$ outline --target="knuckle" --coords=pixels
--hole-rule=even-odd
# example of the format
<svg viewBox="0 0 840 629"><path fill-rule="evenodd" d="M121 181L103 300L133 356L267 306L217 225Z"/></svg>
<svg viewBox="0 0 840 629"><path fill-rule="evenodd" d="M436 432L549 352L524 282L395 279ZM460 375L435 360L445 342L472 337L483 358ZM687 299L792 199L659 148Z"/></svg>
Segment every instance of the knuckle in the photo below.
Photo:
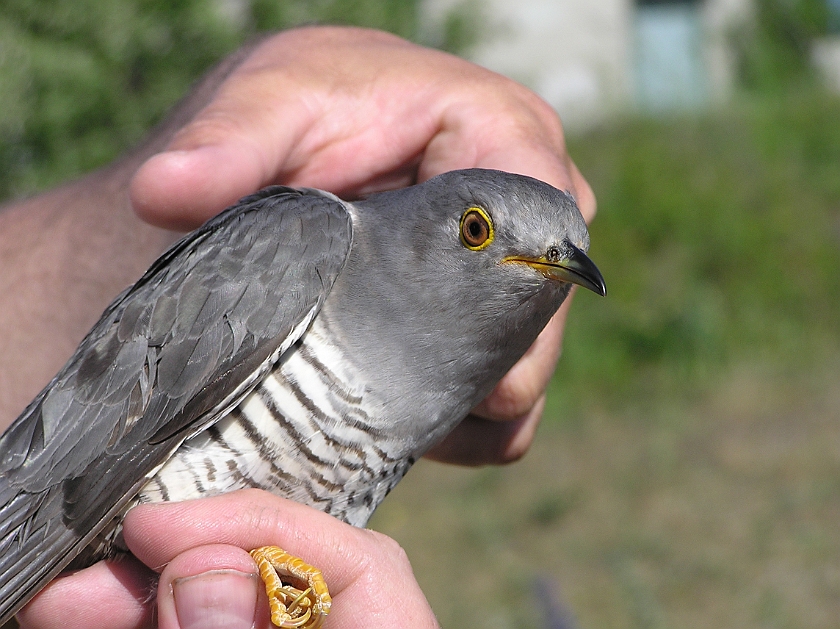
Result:
<svg viewBox="0 0 840 629"><path fill-rule="evenodd" d="M215 144L233 135L239 135L241 131L241 124L233 117L216 107L212 107L204 110L176 133L170 145L170 149L181 150L188 150L203 146Z"/></svg>
<svg viewBox="0 0 840 629"><path fill-rule="evenodd" d="M371 530L366 529L364 532L369 535L372 542L371 546L375 551L376 559L371 563L375 566L386 562L400 568L410 568L410 562L407 554L403 547L394 539L384 534Z"/></svg>
<svg viewBox="0 0 840 629"><path fill-rule="evenodd" d="M405 556L405 553L401 546L396 540L380 532L369 529L365 529L364 532L369 536L372 541L374 546L382 550L385 554L392 555Z"/></svg>
<svg viewBox="0 0 840 629"><path fill-rule="evenodd" d="M564 146L564 137L561 119L552 106L532 90L510 79L504 78L505 86L508 96L506 105L511 114L508 118L512 125L513 130L530 136L536 134L551 146L556 147Z"/></svg>

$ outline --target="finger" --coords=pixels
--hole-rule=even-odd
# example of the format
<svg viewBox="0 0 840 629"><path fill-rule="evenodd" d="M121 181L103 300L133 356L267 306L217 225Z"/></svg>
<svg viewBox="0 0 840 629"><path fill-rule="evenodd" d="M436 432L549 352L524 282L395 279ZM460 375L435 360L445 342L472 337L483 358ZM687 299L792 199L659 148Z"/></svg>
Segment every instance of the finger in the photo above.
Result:
<svg viewBox="0 0 840 629"><path fill-rule="evenodd" d="M569 158L569 169L571 173L573 185L572 192L575 197L579 208L587 224L590 224L594 219L597 209L597 201L593 190L588 182L578 168Z"/></svg>
<svg viewBox="0 0 840 629"><path fill-rule="evenodd" d="M352 527L314 509L285 500L259 490L243 490L222 496L179 503L139 506L130 511L125 522L124 537L134 553L150 564L167 564L161 577L162 583L175 583L178 578L212 574L215 568L223 572L219 579L238 578L242 588L247 588L247 558L230 547L252 548L264 545L277 545L322 570L334 600L328 624L334 628L383 629L392 627L429 628L437 626L434 616L415 580L405 553L393 540L375 532ZM178 587L196 585L183 601L193 605L206 599L207 584L197 582L179 582L173 596L174 614L178 619ZM160 611L172 617L173 608Z"/></svg>
<svg viewBox="0 0 840 629"><path fill-rule="evenodd" d="M567 155L562 125L557 114L546 102L520 84L499 75L484 71L475 73L473 80L457 89L448 86L442 87L434 99L443 103L440 132L431 141L426 150L420 172L420 179L448 170L471 167L493 168L535 177L562 189L573 190L577 183Z"/></svg>
<svg viewBox="0 0 840 629"><path fill-rule="evenodd" d="M314 186L349 195L370 191L370 182L377 180L403 186L413 181L415 168L402 172L414 161L435 129L435 122L423 99L405 97L415 92L405 69L421 48L391 35L362 29L314 28L286 31L264 42L218 89L211 103L177 134L166 151L151 158L137 172L130 188L133 206L144 219L171 227L179 220L183 227L204 219L246 194L270 183Z"/></svg>
<svg viewBox="0 0 840 629"><path fill-rule="evenodd" d="M360 29L314 28L288 31L266 40L218 89L211 103L177 134L167 151L152 158L138 171L130 188L135 209L147 220L170 227L190 228L245 194L271 182L322 187L348 197L405 185L455 168L488 167L531 175L585 197L588 188L567 158L560 121L550 107L530 91L512 81L453 56L423 48L387 34Z"/></svg>
<svg viewBox="0 0 840 629"><path fill-rule="evenodd" d="M345 587L353 575L346 570L347 565L364 565L367 559L357 548L369 545L364 530L351 527L328 515L291 501L280 498L259 490L242 490L218 497L167 504L141 505L131 510L125 519L124 534L126 543L134 554L147 565L160 570L175 557L189 549L210 544L224 544L250 549L265 545L277 545L324 570L331 570L339 580L337 587ZM167 535L161 536L160 531L166 531Z"/></svg>
<svg viewBox="0 0 840 629"><path fill-rule="evenodd" d="M158 576L134 558L126 555L114 560L97 563L86 569L60 576L43 589L17 616L22 628L54 629L86 629L90 627L105 629L144 629L154 626L154 596Z"/></svg>
<svg viewBox="0 0 840 629"><path fill-rule="evenodd" d="M142 219L163 228L179 231L189 231L234 202L239 198L261 187L263 176L262 157L245 144L189 150L172 150L153 156L139 170L132 181L130 192L133 208ZM219 176L222 161L228 176Z"/></svg>
<svg viewBox="0 0 840 629"><path fill-rule="evenodd" d="M426 453L427 458L442 462L469 466L494 465L508 464L521 458L528 450L533 440L543 412L545 399L543 395L525 415L514 421L501 422L470 415L461 422L445 440Z"/></svg>
<svg viewBox="0 0 840 629"><path fill-rule="evenodd" d="M233 75L221 88L215 100L177 134L167 150L152 157L138 170L131 183L130 194L135 211L144 219L171 229L191 229L243 196L273 181L282 167L283 158L290 151L298 129L309 124L307 115L298 104L287 98L274 105L283 111L282 123L268 116L269 110L259 106L262 87L257 77ZM241 94L252 95L254 100L242 101Z"/></svg>
<svg viewBox="0 0 840 629"><path fill-rule="evenodd" d="M422 181L439 173L460 168L483 167L527 175L544 181L573 194L586 221L590 222L595 217L596 203L592 189L568 154L562 124L554 109L531 90L507 78L476 67L469 81L462 81L457 89L446 83L429 99L440 105L440 130L430 141L423 155L418 178Z"/></svg>
<svg viewBox="0 0 840 629"><path fill-rule="evenodd" d="M238 547L227 545L214 544L190 549L176 556L166 566L161 574L157 600L159 629L203 629L209 627L223 627L227 629L258 629L270 627L268 607L256 569L255 563L246 551Z"/></svg>

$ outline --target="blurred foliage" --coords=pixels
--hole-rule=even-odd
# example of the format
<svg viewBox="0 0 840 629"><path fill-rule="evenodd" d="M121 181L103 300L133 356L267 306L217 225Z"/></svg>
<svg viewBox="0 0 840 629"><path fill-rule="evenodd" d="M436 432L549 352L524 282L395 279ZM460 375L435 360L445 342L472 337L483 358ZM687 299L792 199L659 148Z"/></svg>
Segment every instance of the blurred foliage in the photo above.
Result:
<svg viewBox="0 0 840 629"><path fill-rule="evenodd" d="M636 405L645 409L709 395L733 370L748 365L780 375L818 374L840 351L840 129L840 98L824 92L811 67L811 43L832 30L834 16L826 0L757 0L754 22L732 39L740 64L741 91L729 107L702 115L656 120L643 117L628 119L572 140L569 150L597 193L601 213L592 228L593 256L606 277L609 294L605 301L583 293L570 320L564 354L548 414L571 416L592 405Z"/></svg>
<svg viewBox="0 0 840 629"><path fill-rule="evenodd" d="M813 40L835 29L838 17L829 5L833 0L758 0L755 4L755 21L740 29L731 40L739 62L740 81L748 90L777 93L789 89L791 83L806 82L812 78L811 45Z"/></svg>
<svg viewBox="0 0 840 629"><path fill-rule="evenodd" d="M202 0L170 2L147 0L126 0L105 3L94 0L5 0L0 9L0 194L5 197L48 186L106 163L141 138L144 133L207 67L237 45L246 35L242 21L229 19L218 5Z"/></svg>
<svg viewBox="0 0 840 629"><path fill-rule="evenodd" d="M481 0L461 0L451 5L443 15L437 16L437 22L425 21L421 26L421 43L449 52L469 57L469 50L486 37L488 32L494 34L498 32L500 28L489 16Z"/></svg>
<svg viewBox="0 0 840 629"><path fill-rule="evenodd" d="M250 0L250 22L259 31L271 30L312 23L349 24L373 27L388 31L409 39L417 40L419 31L419 0Z"/></svg>
<svg viewBox="0 0 840 629"><path fill-rule="evenodd" d="M580 291L570 322L553 403L573 412L576 404L653 403L707 393L733 365L751 364L780 373L812 372L840 350L840 128L840 99L812 90L793 97L763 99L699 119L633 120L574 139L569 150L598 194L600 213L592 228L592 256L604 273L609 293L605 300Z"/></svg>
<svg viewBox="0 0 840 629"><path fill-rule="evenodd" d="M421 33L417 0L112 0L4 0L0 5L0 199L40 190L106 163L140 140L146 132L207 68L257 33L312 23L351 24L384 29L413 40L433 37L435 46L457 51L472 35L461 9L456 9L438 33Z"/></svg>

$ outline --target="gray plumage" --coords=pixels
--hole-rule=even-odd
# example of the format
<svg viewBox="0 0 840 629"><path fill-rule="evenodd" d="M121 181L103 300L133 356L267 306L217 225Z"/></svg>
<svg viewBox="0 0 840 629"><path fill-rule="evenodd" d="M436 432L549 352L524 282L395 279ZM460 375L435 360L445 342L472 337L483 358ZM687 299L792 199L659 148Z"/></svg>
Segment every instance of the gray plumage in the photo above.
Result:
<svg viewBox="0 0 840 629"><path fill-rule="evenodd" d="M570 195L527 177L476 169L449 173L404 190L378 194L351 205L324 191L273 187L247 197L174 245L132 286L114 300L62 370L0 439L0 625L81 553L87 563L112 552L120 517L136 501L180 499L257 486L317 507L356 525L364 525L372 510L417 458L442 439L493 387L526 350L566 297L572 281L604 293L601 275L583 254L589 243L585 225ZM475 207L492 219L492 242L473 251L464 240L462 218Z"/></svg>

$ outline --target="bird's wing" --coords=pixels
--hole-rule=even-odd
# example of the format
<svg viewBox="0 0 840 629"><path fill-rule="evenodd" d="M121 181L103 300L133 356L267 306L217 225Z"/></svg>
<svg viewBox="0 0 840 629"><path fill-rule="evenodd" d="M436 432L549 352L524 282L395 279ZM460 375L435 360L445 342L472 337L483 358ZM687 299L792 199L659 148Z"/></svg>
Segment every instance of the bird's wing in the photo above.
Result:
<svg viewBox="0 0 840 629"><path fill-rule="evenodd" d="M0 625L68 563L187 437L218 420L247 394L278 358L305 332L344 265L352 240L351 220L345 203L325 193L274 187L247 198L179 241L157 260L141 279L111 304L65 366L0 439Z"/></svg>

